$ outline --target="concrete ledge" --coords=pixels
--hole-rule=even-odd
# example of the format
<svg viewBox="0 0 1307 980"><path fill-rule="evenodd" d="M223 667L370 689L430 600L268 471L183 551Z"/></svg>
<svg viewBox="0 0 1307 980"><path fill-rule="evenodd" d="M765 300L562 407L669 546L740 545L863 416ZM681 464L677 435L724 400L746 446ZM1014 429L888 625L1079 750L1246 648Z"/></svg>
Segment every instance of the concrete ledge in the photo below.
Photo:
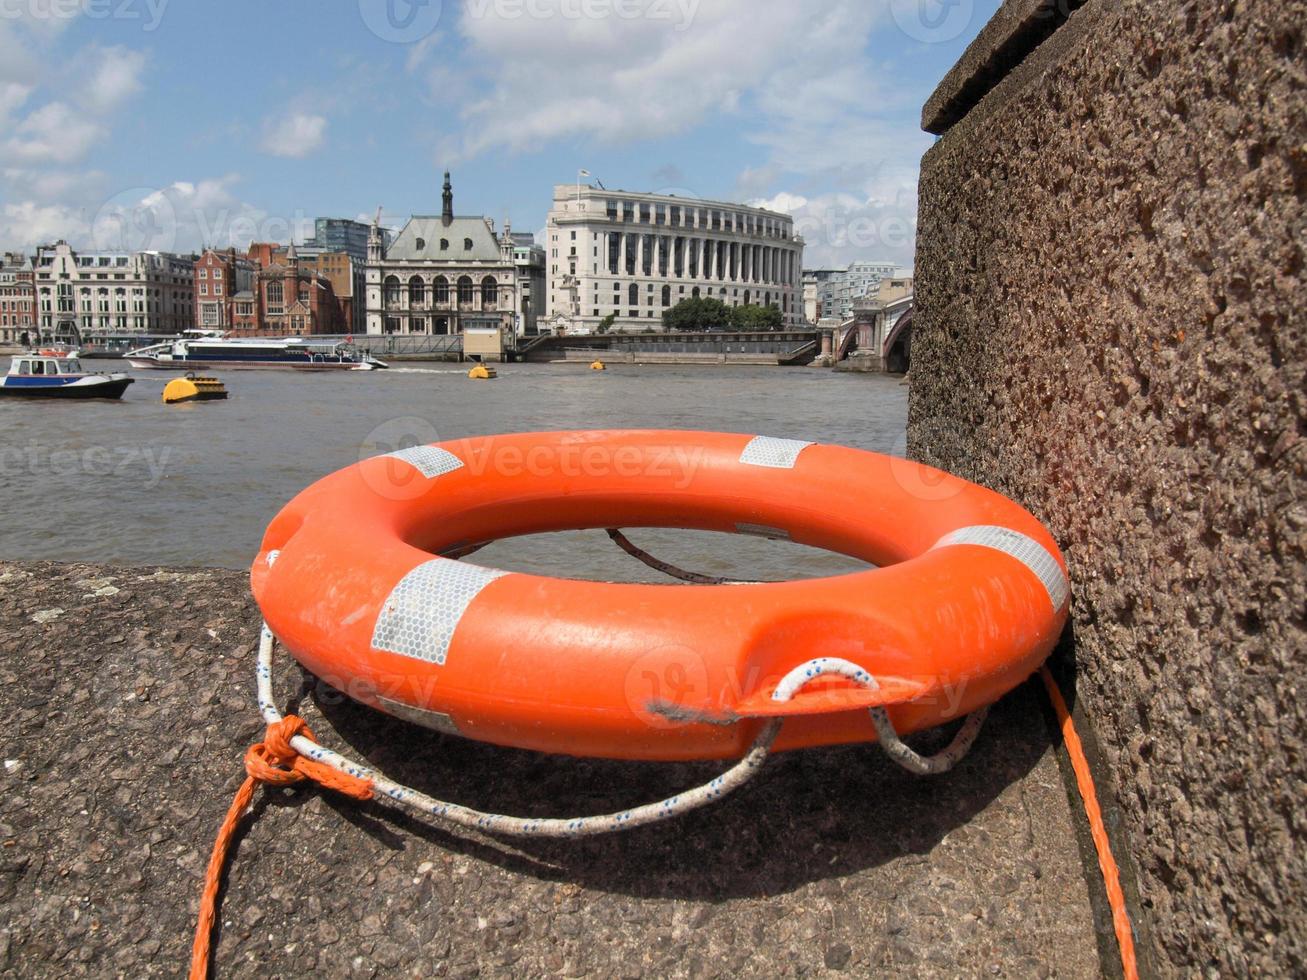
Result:
<svg viewBox="0 0 1307 980"><path fill-rule="evenodd" d="M719 805L672 823L596 840L503 842L427 823L379 803L359 804L311 789L261 793L229 867L217 946L219 975L622 976L799 976L828 971L950 977L958 974L1098 976L1094 932L1110 926L1092 914L1068 805L1036 691L1027 685L999 704L970 757L946 777L910 777L868 747L789 753L772 759L759 782ZM240 779L242 753L262 732L254 701L252 664L258 621L244 572L0 563L0 781L0 975L176 976L184 971L202 875L215 831ZM609 810L693 784L717 767L620 764L503 750L418 729L343 699L281 657L275 687L323 741L444 798L511 812L551 815ZM923 747L942 742L942 733L927 733Z"/></svg>
<svg viewBox="0 0 1307 980"><path fill-rule="evenodd" d="M954 67L949 71L923 106L921 126L925 131L940 135L961 118L1035 49L1067 20L1069 14L1083 4L1084 0L1005 0L1004 4L969 46Z"/></svg>

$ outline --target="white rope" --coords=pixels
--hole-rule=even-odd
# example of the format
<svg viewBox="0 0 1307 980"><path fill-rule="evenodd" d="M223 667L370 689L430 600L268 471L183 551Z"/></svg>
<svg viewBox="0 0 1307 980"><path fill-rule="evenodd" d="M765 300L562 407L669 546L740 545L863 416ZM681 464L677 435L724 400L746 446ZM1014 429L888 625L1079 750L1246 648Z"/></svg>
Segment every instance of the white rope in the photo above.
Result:
<svg viewBox="0 0 1307 980"><path fill-rule="evenodd" d="M743 758L728 770L707 783L660 801L611 814L570 818L523 818L485 812L439 800L394 781L300 734L291 738L291 745L304 756L358 778L370 780L378 792L399 803L467 828L510 836L537 837L574 837L598 835L656 823L717 801L748 783L760 771L784 719L772 718L764 726ZM987 708L971 714L947 750L931 757L921 757L901 742L883 708L873 708L870 713L883 746L894 761L914 772L935 774L946 771L965 755L978 732ZM772 699L786 702L818 676L836 673L876 690L875 678L854 663L832 658L820 658L795 668L779 683ZM266 723L275 724L283 719L274 702L272 687L272 660L276 638L265 623L262 628L256 671L259 709Z"/></svg>

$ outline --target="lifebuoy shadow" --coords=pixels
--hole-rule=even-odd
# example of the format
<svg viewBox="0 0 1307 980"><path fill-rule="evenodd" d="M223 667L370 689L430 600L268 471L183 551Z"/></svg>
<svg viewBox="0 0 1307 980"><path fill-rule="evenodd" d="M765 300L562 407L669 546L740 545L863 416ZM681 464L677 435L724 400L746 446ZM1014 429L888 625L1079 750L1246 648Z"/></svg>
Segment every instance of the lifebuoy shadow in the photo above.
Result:
<svg viewBox="0 0 1307 980"><path fill-rule="evenodd" d="M720 899L780 894L814 881L845 876L912 854L926 854L949 832L973 819L1007 786L1025 777L1051 745L1037 678L1022 685L995 705L971 753L954 770L941 776L921 777L906 773L872 745L803 750L774 755L753 782L721 802L650 827L598 837L563 840L482 837L385 803L357 804L324 794L329 804L345 818L389 848L404 848L414 838L500 866L509 871L639 897ZM433 732L393 718L351 700L323 684L313 682L308 700L325 720L339 738L323 739L392 778L437 798L487 811L521 816L562 817L609 813L666 797L714 778L728 763L639 763L574 758L501 748ZM917 750L930 753L945 746L955 726L913 737Z"/></svg>

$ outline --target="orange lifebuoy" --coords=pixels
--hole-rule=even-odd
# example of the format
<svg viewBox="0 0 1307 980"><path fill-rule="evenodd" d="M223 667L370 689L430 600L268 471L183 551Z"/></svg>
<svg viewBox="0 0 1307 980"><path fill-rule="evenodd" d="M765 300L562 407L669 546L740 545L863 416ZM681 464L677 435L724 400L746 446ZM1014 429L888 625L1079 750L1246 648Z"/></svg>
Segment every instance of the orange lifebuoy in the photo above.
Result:
<svg viewBox="0 0 1307 980"><path fill-rule="evenodd" d="M576 755L665 760L733 757L746 750L767 718L786 716L776 749L875 740L867 707L885 707L899 733L938 725L989 704L1028 677L1047 656L1064 626L1069 591L1064 562L1051 536L1028 511L1002 496L920 464L845 447L745 435L663 431L598 431L504 435L416 447L364 460L319 481L292 500L270 524L251 572L253 592L271 630L307 669L360 702L430 727L497 744ZM668 527L766 535L858 557L878 567L847 575L782 583L690 586L601 583L508 572L445 557L484 541L562 529ZM822 674L820 657L855 665L873 678L866 684L832 673L791 695L777 690L806 668Z"/></svg>

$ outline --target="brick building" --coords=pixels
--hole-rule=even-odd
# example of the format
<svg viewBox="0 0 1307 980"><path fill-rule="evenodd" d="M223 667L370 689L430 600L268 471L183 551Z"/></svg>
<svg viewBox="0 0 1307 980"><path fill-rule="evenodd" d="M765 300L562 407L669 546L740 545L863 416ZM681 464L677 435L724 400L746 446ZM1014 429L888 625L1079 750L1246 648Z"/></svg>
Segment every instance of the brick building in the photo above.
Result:
<svg viewBox="0 0 1307 980"><path fill-rule="evenodd" d="M36 340L36 304L33 267L30 259L26 254L5 253L0 264L0 344L24 344Z"/></svg>
<svg viewBox="0 0 1307 980"><path fill-rule="evenodd" d="M254 283L255 305L259 320L257 328L237 327L236 333L257 333L279 336L301 336L315 334L343 334L349 331L330 279L310 267L302 266L294 244L282 251L260 248L258 254L270 256L272 261L257 272Z"/></svg>
<svg viewBox="0 0 1307 980"><path fill-rule="evenodd" d="M207 249L195 263L195 324L202 329L230 329L257 330L260 322L254 289L255 278L258 268L252 260L231 248L223 250Z"/></svg>

